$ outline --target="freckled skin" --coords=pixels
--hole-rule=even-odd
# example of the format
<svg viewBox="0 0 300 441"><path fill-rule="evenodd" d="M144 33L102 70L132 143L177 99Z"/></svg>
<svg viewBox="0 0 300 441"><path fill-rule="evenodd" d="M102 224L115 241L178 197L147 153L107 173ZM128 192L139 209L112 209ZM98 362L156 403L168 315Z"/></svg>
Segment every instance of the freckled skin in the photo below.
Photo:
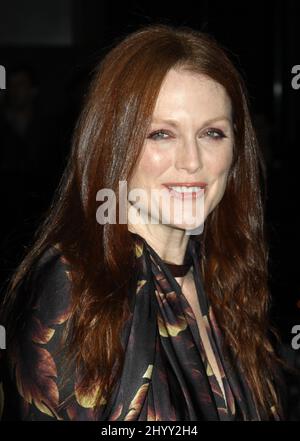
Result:
<svg viewBox="0 0 300 441"><path fill-rule="evenodd" d="M202 181L208 184L204 200L204 220L220 201L224 194L228 175L232 161L233 147L233 136L231 102L223 86L208 77L201 74L172 69L167 73L158 96L153 115L154 121L149 129L134 173L128 185L128 189L141 188L147 191L148 201L150 201L150 191L154 189L161 190L164 182L185 182ZM174 248L182 247L181 252L188 241L184 231L192 227L184 224L177 224L172 222L168 225L162 224L159 216L159 224L128 225L129 229L149 238L158 248L165 247L174 240ZM155 131L164 131L155 138L150 139L149 135ZM176 127L161 120L172 119L177 121ZM146 212L150 213L150 208L143 199L142 204ZM215 130L213 134L223 133L226 137L213 137L211 130ZM211 123L211 119L222 118Z"/></svg>

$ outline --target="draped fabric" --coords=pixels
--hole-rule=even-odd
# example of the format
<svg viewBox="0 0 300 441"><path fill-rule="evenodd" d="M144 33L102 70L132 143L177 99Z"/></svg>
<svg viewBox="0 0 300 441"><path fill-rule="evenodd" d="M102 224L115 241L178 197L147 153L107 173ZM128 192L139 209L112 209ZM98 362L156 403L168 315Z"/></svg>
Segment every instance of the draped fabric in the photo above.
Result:
<svg viewBox="0 0 300 441"><path fill-rule="evenodd" d="M222 336L201 281L199 259L200 253L199 244L191 238L188 243L187 253L192 253L194 275L198 299L209 339L215 355L221 375L226 396L226 405L223 394L208 359L199 334L198 327L193 311L176 280L169 271L167 266L150 245L141 236L132 233L136 243L135 250L138 265L137 288L133 301L134 307L126 344L126 358L122 378L112 400L106 410L104 417L113 420L260 420L251 392L240 370L232 366L222 351ZM271 406L271 412L275 419L279 419L275 406Z"/></svg>
<svg viewBox="0 0 300 441"><path fill-rule="evenodd" d="M93 413L95 403L91 394L85 396L75 388L78 381L76 368L69 379L67 387L61 387L59 382L63 369L61 361L65 354L57 355L57 343L69 321L70 307L68 264L56 248L52 248L44 258L36 274L34 287L29 285L36 297L19 340L19 347L10 354L8 371L4 369L0 386L0 402L2 397L3 419L42 420L106 420L110 421L151 420L177 421L184 420L253 420L268 419L258 413L251 391L245 380L242 370L222 346L222 333L219 328L211 305L202 285L200 270L200 250L198 242L190 237L186 253L192 254L193 270L198 300L211 347L214 353L223 384L225 397L207 357L192 308L166 264L144 238L131 232L134 243L136 266L134 270L132 287L129 291L130 314L122 330L121 341L125 351L125 356L121 374L108 401L104 399L100 409ZM277 406L270 402L270 413L275 421L280 419Z"/></svg>

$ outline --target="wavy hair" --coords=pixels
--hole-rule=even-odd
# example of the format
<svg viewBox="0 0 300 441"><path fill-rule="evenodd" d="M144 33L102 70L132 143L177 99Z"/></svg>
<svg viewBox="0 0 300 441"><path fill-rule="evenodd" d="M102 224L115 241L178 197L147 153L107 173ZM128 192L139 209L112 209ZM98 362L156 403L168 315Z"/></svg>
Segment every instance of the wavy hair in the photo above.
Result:
<svg viewBox="0 0 300 441"><path fill-rule="evenodd" d="M265 235L263 181L265 176L264 163L250 118L247 94L243 80L224 49L210 36L184 26L174 27L164 24L147 25L114 42L95 69L73 137L71 150L66 168L49 209L21 263L11 278L4 306L4 314L9 337L13 340L22 321L22 306L30 299L18 299L17 288L48 246L58 244L72 268L72 311L66 337L70 356L82 373L81 387L87 390L99 384L96 403L100 405L102 395L109 396L121 370L124 356L120 338L121 329L129 311L126 293L130 286L134 262L132 241L126 224L98 224L95 216L97 208L96 195L101 187L114 190L118 204L119 180L129 181L140 154L163 80L170 69L182 69L206 75L224 87L232 103L234 128L233 160L223 198L206 219L203 234L194 238L202 243L201 271L205 289L213 306L219 324L224 334L224 341L243 370L257 404L262 411L269 413L270 400L278 395L273 385L279 361L271 343L271 333L279 338L269 321L270 294L268 287L268 249Z"/></svg>

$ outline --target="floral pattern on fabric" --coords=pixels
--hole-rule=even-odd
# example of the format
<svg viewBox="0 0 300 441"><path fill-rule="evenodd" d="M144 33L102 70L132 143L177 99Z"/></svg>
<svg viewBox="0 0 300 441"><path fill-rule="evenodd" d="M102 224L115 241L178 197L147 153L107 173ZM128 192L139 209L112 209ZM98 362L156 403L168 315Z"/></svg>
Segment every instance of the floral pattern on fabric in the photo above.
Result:
<svg viewBox="0 0 300 441"><path fill-rule="evenodd" d="M213 310L203 289L200 272L198 243L190 238L186 252L192 253L196 290L208 337L215 356L223 384L226 400L206 355L193 311L172 274L157 254L140 235L131 233L135 244L136 267L133 276L133 287L128 293L131 309L128 319L124 324L121 340L126 353L121 375L108 402L103 398L100 408L94 413L95 399L97 388L87 396L77 390L76 368L66 387L61 388L59 380L63 370L64 353L57 351L58 343L68 322L71 310L70 287L70 267L57 247L48 248L35 270L33 280L25 288L31 290L35 300L27 314L23 329L14 348L8 348L2 370L0 389L0 409L3 419L22 420L94 420L127 421L139 420L156 421L205 420L261 420L249 389L238 366L233 366L226 354L222 353L222 334L217 324ZM274 420L280 419L275 402L270 404Z"/></svg>

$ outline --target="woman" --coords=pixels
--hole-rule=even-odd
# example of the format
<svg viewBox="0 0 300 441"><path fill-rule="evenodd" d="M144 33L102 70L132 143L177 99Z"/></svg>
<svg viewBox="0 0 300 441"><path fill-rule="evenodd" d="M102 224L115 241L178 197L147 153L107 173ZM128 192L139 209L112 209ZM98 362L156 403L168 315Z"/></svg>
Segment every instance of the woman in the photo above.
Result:
<svg viewBox="0 0 300 441"><path fill-rule="evenodd" d="M152 25L141 29L123 39L104 57L96 71L75 131L71 155L53 204L32 246L13 277L5 300L1 322L5 324L7 333L6 367L3 371L4 419L47 420L238 420L282 419L279 361L270 341L272 335L268 319L267 248L264 236L262 193L260 189L263 163L250 119L245 89L242 80L224 51L208 36L185 27L175 28L165 25ZM123 223L123 205L119 182L127 183L129 192L141 189L140 198L127 197L128 218ZM97 192L108 188L116 198L108 202ZM167 196L167 205L160 195Z"/></svg>

